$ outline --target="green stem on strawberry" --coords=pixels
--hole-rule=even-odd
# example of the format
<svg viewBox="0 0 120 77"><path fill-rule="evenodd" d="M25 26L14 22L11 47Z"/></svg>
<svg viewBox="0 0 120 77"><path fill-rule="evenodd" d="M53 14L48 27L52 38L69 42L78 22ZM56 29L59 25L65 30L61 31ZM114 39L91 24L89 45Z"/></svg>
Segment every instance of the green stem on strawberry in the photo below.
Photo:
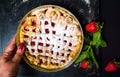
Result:
<svg viewBox="0 0 120 77"><path fill-rule="evenodd" d="M89 52L87 51L82 51L82 53L81 54L75 62L75 64L77 64L87 58L89 58Z"/></svg>
<svg viewBox="0 0 120 77"><path fill-rule="evenodd" d="M90 48L90 55L97 68L99 68L99 65L94 55L93 50L94 49Z"/></svg>
<svg viewBox="0 0 120 77"><path fill-rule="evenodd" d="M92 47L92 42L90 42L90 43L87 50L90 54L89 54L91 57L97 68L99 68L99 65L94 55L94 53Z"/></svg>
<svg viewBox="0 0 120 77"><path fill-rule="evenodd" d="M97 60L95 58L92 47L91 43L90 42L89 45L85 46L88 47L84 49L86 49L79 57L76 61L75 63L77 64L78 63L87 58L90 58L90 56L98 69L99 67Z"/></svg>
<svg viewBox="0 0 120 77"><path fill-rule="evenodd" d="M92 43L91 41L90 43L87 50L88 52L89 54L90 52L89 56L91 57L97 68L99 68L99 65L94 55L94 53L91 45Z"/></svg>

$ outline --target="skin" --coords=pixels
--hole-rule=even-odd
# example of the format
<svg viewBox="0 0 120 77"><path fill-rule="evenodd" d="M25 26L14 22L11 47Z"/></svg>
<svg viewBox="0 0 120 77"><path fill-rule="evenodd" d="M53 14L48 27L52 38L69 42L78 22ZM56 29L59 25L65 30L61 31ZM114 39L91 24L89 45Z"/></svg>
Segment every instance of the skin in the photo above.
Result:
<svg viewBox="0 0 120 77"><path fill-rule="evenodd" d="M8 45L3 52L4 53L0 55L0 77L17 77L19 67L20 63L20 61L24 52L24 44L22 43L19 45L17 49L16 50L16 45L15 38L16 40L16 36L15 34L11 41Z"/></svg>

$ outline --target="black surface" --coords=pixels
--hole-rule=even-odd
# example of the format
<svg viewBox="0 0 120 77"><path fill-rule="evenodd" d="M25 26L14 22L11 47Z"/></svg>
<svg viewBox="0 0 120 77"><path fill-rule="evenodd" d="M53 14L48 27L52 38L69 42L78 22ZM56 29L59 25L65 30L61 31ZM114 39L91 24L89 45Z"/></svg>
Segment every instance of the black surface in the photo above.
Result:
<svg viewBox="0 0 120 77"><path fill-rule="evenodd" d="M95 9L96 10L95 15L92 16L93 13L89 13L89 9L90 10L86 4L85 5L84 0L28 0L28 1L23 3L24 0L0 0L0 52L1 54L3 50L10 40L15 33L17 29L19 22L24 15L29 11L34 8L40 5L47 4L55 4L63 7L69 10L78 18L81 23L83 28L84 28L84 24L85 24L93 19L94 20L98 20L98 19L105 22L104 28L103 31L103 35L104 39L108 42L108 47L100 49L100 61L101 67L100 76L98 77L120 77L120 70L113 72L108 73L104 71L104 68L107 62L112 58L120 56L120 35L119 37L120 29L119 31L120 25L119 26L120 18L120 8L119 10L120 5L120 1L118 0L100 0L100 15L98 15L99 11L98 10L99 3L97 3L97 5ZM17 77L89 77L87 72L89 72L90 71L85 71L80 69L80 68L72 66L62 71L55 73L48 73L40 72L31 68L23 61L21 62L20 71ZM92 5L94 2L96 0L89 0L93 3L89 6L91 6L94 11L94 5ZM91 75L91 77L96 77L97 77L95 73L94 75Z"/></svg>
<svg viewBox="0 0 120 77"><path fill-rule="evenodd" d="M105 38L108 43L108 47L107 48L103 48L101 51L102 55L101 53L102 64L102 68L101 77L120 77L120 70L113 72L108 73L104 71L104 68L107 62L112 59L116 57L119 57L120 55L120 33L119 35L120 31L120 0L100 0L100 6L101 4L100 13L100 19L105 22L103 32L104 40Z"/></svg>

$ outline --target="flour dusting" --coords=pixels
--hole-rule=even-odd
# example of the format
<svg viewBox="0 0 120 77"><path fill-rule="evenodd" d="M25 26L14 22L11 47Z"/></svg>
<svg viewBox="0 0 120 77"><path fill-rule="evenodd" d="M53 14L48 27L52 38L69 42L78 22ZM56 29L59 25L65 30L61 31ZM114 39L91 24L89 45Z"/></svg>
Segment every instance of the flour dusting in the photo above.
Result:
<svg viewBox="0 0 120 77"><path fill-rule="evenodd" d="M23 0L23 3L27 2L29 0Z"/></svg>
<svg viewBox="0 0 120 77"><path fill-rule="evenodd" d="M85 0L86 4L90 4L90 0Z"/></svg>

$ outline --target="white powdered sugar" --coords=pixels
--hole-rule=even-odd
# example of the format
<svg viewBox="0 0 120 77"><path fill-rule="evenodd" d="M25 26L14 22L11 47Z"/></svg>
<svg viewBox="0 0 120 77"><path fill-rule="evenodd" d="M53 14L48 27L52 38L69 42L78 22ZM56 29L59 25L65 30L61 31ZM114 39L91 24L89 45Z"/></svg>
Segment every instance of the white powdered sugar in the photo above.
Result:
<svg viewBox="0 0 120 77"><path fill-rule="evenodd" d="M78 41L78 39L76 35L77 33L76 34L77 28L74 26L67 26L67 27L66 29L66 24L63 24L65 25L62 24L66 22L60 22L59 24L55 24L55 25L53 28L50 23L51 23L51 20L48 18L43 19L45 20L41 20L41 33L39 32L35 33L37 34L32 35L31 40L27 41L28 43L27 47L31 55L35 55L36 56L40 55L44 56L48 56L52 55L45 52L47 49L49 52L53 51L52 57L55 59L59 59L59 60L64 59L65 61L65 58L67 55L67 54L71 53L67 50L73 50L76 48L73 46L77 45ZM65 57L63 57L60 56L57 58L57 52L59 52L59 54L64 53ZM32 46L31 46L31 42L33 42L36 44ZM42 50L41 53L37 50L39 49ZM41 46L38 44L40 43L44 44ZM48 22L47 26L46 24L45 26L45 22ZM46 46L47 43L50 46ZM48 30L48 32L45 31ZM52 32L55 31L55 33ZM69 45L70 43L70 47ZM33 50L34 48L34 52Z"/></svg>

